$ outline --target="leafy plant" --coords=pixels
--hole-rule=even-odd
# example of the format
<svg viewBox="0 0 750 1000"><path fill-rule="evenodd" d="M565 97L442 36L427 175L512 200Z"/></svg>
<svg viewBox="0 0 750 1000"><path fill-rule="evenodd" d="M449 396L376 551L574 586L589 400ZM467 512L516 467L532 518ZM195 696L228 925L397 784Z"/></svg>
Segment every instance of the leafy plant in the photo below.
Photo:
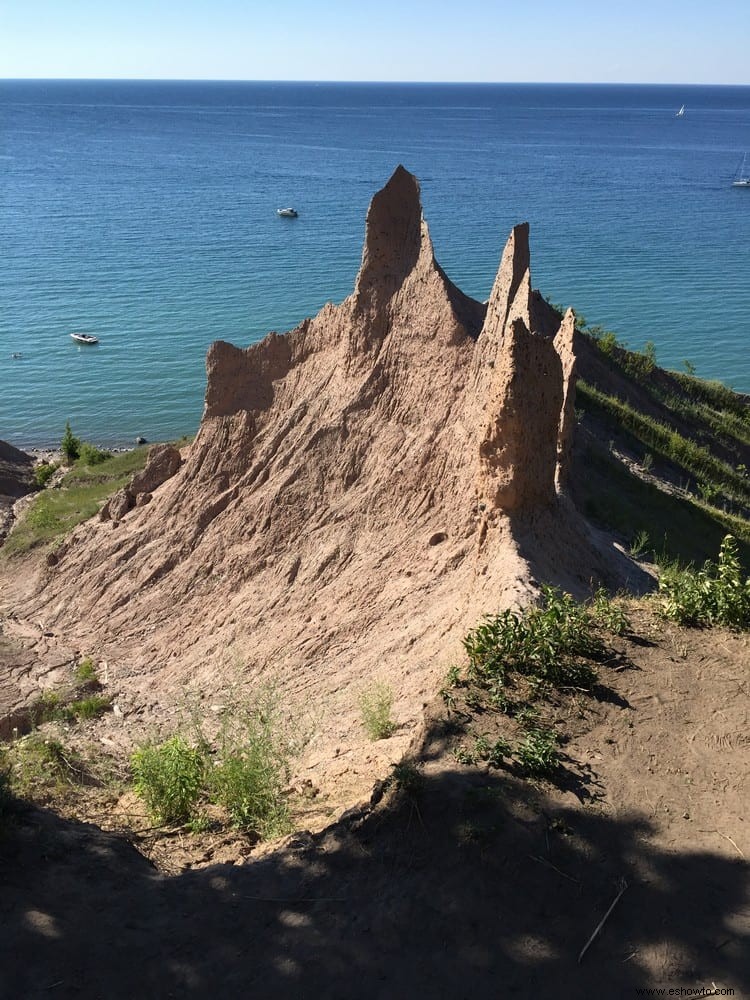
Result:
<svg viewBox="0 0 750 1000"><path fill-rule="evenodd" d="M529 730L523 741L516 750L516 755L524 771L531 776L548 778L553 777L560 763L560 755L557 749L558 741L557 734L551 729L540 727Z"/></svg>
<svg viewBox="0 0 750 1000"><path fill-rule="evenodd" d="M623 609L612 601L604 588L598 588L594 595L592 606L593 618L599 626L616 635L623 635L630 630L631 626L629 619ZM648 537L646 533L643 545L647 544Z"/></svg>
<svg viewBox="0 0 750 1000"><path fill-rule="evenodd" d="M34 473L34 479L35 483L39 488L43 488L54 474L58 467L55 463L44 462L36 466Z"/></svg>
<svg viewBox="0 0 750 1000"><path fill-rule="evenodd" d="M90 443L81 441L79 451L79 459L80 463L86 466L98 466L112 457L112 453L101 449Z"/></svg>
<svg viewBox="0 0 750 1000"><path fill-rule="evenodd" d="M202 752L192 747L178 734L159 744L142 746L131 755L131 762L135 791L144 801L150 814L155 821L166 824L184 823L190 819L203 787L206 762Z"/></svg>
<svg viewBox="0 0 750 1000"><path fill-rule="evenodd" d="M224 716L215 763L209 774L209 788L212 798L226 809L234 825L261 838L276 836L288 831L291 825L285 789L289 779L291 758L299 749L288 733L288 725L282 717L276 693L272 688L263 688L251 699L234 708Z"/></svg>
<svg viewBox="0 0 750 1000"><path fill-rule="evenodd" d="M388 780L396 789L403 792L410 797L415 797L422 791L424 784L424 776L418 766L406 758L391 766L391 773Z"/></svg>
<svg viewBox="0 0 750 1000"><path fill-rule="evenodd" d="M659 593L661 597L661 613L667 618L684 625L703 626L723 625L740 629L750 629L750 577L743 578L736 540L730 534L722 540L717 565L708 560L700 570L681 567L675 563L663 567L659 579Z"/></svg>
<svg viewBox="0 0 750 1000"><path fill-rule="evenodd" d="M375 682L362 693L359 700L359 704L363 726L369 738L373 741L389 738L396 729L396 723L392 716L393 692L389 685L382 682Z"/></svg>
<svg viewBox="0 0 750 1000"><path fill-rule="evenodd" d="M546 586L542 590L542 604L521 614L508 610L487 618L464 638L463 644L468 656L470 674L475 680L503 682L509 672L536 676L558 686L592 687L596 680L596 672L589 664L579 661L580 657L595 657L601 654L603 643L593 632L591 618L586 608L558 589Z"/></svg>

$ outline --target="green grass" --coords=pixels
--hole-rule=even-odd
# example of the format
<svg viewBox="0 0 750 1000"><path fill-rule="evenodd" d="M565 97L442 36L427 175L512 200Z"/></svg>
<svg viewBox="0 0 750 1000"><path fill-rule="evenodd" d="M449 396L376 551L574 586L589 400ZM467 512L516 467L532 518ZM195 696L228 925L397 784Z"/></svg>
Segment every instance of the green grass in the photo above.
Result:
<svg viewBox="0 0 750 1000"><path fill-rule="evenodd" d="M110 710L111 706L111 697L94 694L85 698L76 700L69 703L65 708L66 715L76 720L88 720L97 718Z"/></svg>
<svg viewBox="0 0 750 1000"><path fill-rule="evenodd" d="M24 518L17 524L3 547L3 557L7 558L24 553L38 546L50 543L67 533L80 523L95 515L108 496L125 486L135 472L145 465L148 449L143 447L111 457L93 466L80 462L64 476L60 489L47 489L37 497Z"/></svg>
<svg viewBox="0 0 750 1000"><path fill-rule="evenodd" d="M62 787L79 784L86 779L88 772L83 760L78 753L66 747L59 739L46 736L36 730L4 747L6 773L10 774L9 787L12 792L22 798L41 798L46 792L57 791Z"/></svg>
<svg viewBox="0 0 750 1000"><path fill-rule="evenodd" d="M708 482L719 488L727 497L744 505L750 504L750 479L725 462L719 459L707 448L685 437L674 428L636 410L626 402L605 393L582 380L577 385L577 397L581 406L587 411L594 411L613 424L618 429L624 429L654 452L689 472L695 479Z"/></svg>
<svg viewBox="0 0 750 1000"><path fill-rule="evenodd" d="M90 657L84 657L77 665L74 672L74 677L77 684L81 685L98 684L99 680L95 665Z"/></svg>
<svg viewBox="0 0 750 1000"><path fill-rule="evenodd" d="M586 456L586 476L579 479L576 489L580 504L586 516L623 536L627 544L638 549L638 555L698 564L715 555L725 534L729 531L739 539L742 561L750 566L750 523L745 519L729 515L689 494L670 494L650 482L633 475L616 457L602 450L590 449Z"/></svg>

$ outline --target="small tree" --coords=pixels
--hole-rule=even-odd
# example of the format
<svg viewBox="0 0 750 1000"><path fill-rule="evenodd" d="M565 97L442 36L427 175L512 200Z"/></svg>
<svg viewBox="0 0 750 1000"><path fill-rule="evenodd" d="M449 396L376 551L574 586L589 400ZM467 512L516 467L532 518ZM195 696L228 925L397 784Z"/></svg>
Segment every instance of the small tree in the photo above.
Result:
<svg viewBox="0 0 750 1000"><path fill-rule="evenodd" d="M81 441L73 433L69 421L66 421L65 433L61 443L61 449L67 464L71 464L77 460L80 455Z"/></svg>

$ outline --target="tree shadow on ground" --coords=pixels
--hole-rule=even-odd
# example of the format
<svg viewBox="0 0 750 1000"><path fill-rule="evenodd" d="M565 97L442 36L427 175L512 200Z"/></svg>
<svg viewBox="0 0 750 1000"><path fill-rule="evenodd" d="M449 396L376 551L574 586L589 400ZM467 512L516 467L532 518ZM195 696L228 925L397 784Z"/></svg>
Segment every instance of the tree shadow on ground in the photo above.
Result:
<svg viewBox="0 0 750 1000"><path fill-rule="evenodd" d="M607 816L597 808L570 804L510 775L469 769L440 771L432 764L415 796L391 790L371 812L349 818L317 835L301 834L277 851L243 866L221 865L169 877L158 874L124 839L37 809L20 814L0 843L0 919L2 923L0 997L69 997L374 998L634 997L642 987L750 987L746 957L748 869L743 861L708 852L687 853L657 845L645 816ZM625 879L628 887L580 965L577 957Z"/></svg>

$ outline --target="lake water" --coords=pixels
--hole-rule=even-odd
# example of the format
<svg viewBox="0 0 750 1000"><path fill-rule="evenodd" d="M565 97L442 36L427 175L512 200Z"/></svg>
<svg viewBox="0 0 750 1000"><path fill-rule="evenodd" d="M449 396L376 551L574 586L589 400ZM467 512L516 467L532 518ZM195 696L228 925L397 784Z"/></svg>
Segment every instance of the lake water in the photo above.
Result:
<svg viewBox="0 0 750 1000"><path fill-rule="evenodd" d="M750 190L733 189L730 182L746 149L750 157L750 87L348 84L0 81L0 235L0 437L26 448L58 442L68 418L78 436L109 445L128 444L139 434L153 441L195 432L202 412L206 349L218 337L244 347L272 330L285 331L325 304L348 296L359 264L369 198L401 163L418 176L437 257L451 278L474 297L487 298L510 227L530 221L533 282L547 297L618 333L633 348L654 340L660 364L677 368L688 358L700 374L750 392L750 254ZM98 347L76 347L71 331L95 332ZM300 211L296 221L279 219L275 208L290 204Z"/></svg>

